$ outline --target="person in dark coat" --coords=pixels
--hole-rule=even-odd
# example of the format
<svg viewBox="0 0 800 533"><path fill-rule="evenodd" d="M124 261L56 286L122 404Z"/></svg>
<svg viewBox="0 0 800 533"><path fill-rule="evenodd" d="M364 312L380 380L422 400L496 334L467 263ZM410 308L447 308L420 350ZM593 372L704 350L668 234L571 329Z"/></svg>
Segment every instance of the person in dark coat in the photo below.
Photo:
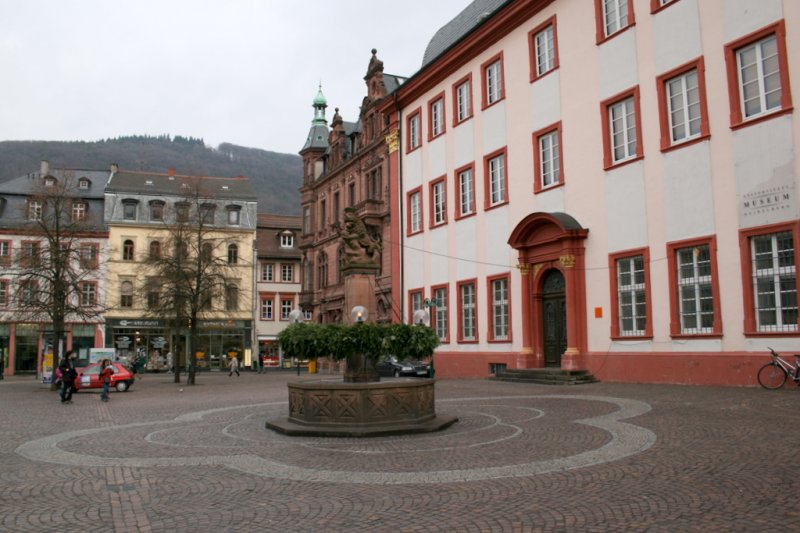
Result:
<svg viewBox="0 0 800 533"><path fill-rule="evenodd" d="M72 395L74 391L74 383L77 376L77 370L75 369L74 358L74 351L69 349L66 353L59 366L62 376L62 389L60 395L61 399L61 403L72 403Z"/></svg>

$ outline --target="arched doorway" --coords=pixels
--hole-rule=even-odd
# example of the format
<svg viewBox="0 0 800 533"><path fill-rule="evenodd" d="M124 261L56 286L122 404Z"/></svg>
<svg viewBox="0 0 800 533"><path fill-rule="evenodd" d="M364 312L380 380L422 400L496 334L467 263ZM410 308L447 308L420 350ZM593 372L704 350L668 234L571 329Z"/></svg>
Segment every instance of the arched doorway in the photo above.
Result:
<svg viewBox="0 0 800 533"><path fill-rule="evenodd" d="M544 274L542 285L542 340L544 356L544 366L560 368L562 355L567 350L567 319L564 277L558 269L552 269Z"/></svg>
<svg viewBox="0 0 800 533"><path fill-rule="evenodd" d="M538 368L549 366L570 370L583 369L582 354L587 351L585 264L584 242L589 232L571 216L564 213L545 213L539 212L528 215L513 230L508 242L518 253L522 293L522 348L517 357L517 368Z"/></svg>

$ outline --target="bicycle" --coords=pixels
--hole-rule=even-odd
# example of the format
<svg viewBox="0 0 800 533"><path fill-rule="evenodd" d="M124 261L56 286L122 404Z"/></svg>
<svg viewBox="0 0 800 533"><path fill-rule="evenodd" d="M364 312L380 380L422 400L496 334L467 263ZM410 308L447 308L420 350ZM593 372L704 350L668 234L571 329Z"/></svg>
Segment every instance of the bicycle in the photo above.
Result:
<svg viewBox="0 0 800 533"><path fill-rule="evenodd" d="M772 349L768 347L771 353L772 361L764 365L759 369L757 377L760 385L767 389L773 390L783 387L788 377L800 386L800 354L795 354L795 364L793 365Z"/></svg>

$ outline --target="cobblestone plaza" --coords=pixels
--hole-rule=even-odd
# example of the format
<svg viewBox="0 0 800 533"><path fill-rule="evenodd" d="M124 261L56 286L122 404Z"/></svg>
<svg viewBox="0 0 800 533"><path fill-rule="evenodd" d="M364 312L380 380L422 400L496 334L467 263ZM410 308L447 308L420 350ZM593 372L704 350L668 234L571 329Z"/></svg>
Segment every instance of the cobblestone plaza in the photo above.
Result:
<svg viewBox="0 0 800 533"><path fill-rule="evenodd" d="M444 431L429 434L358 439L290 437L265 429L265 420L287 414L287 380L342 379L334 376L274 372L230 378L224 373L203 373L194 387L173 384L169 375L148 374L126 393L114 393L106 404L95 391L81 391L70 405L61 405L56 393L26 377L0 381L0 532L86 531L463 532L596 531L800 531L797 415L800 399L794 387L774 392L751 388L718 388L600 383L566 388L476 380L446 380L436 383L436 412L457 415L460 421Z"/></svg>

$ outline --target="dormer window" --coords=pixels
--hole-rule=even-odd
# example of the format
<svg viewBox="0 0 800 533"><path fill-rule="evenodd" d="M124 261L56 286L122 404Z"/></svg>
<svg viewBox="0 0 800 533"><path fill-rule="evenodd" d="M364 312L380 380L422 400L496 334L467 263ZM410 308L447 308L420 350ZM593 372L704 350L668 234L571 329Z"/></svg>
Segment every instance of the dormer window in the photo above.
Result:
<svg viewBox="0 0 800 533"><path fill-rule="evenodd" d="M78 184L78 188L81 189L89 189L91 184L90 180L84 177L83 177L79 179Z"/></svg>
<svg viewBox="0 0 800 533"><path fill-rule="evenodd" d="M215 213L216 205L208 203L201 205L201 219L203 223L208 224L214 224L215 220Z"/></svg>
<svg viewBox="0 0 800 533"><path fill-rule="evenodd" d="M150 221L163 221L163 213L165 202L158 200L154 200L150 202Z"/></svg>
<svg viewBox="0 0 800 533"><path fill-rule="evenodd" d="M56 179L52 177L46 177L44 181L44 182L45 187L51 187L55 185L56 183Z"/></svg>
<svg viewBox="0 0 800 533"><path fill-rule="evenodd" d="M41 220L43 212L43 205L41 201L35 200L31 200L28 204L28 220Z"/></svg>
<svg viewBox="0 0 800 533"><path fill-rule="evenodd" d="M71 214L73 222L77 222L83 220L86 216L87 211L88 207L86 202L80 201L75 201L72 205L72 210Z"/></svg>
<svg viewBox="0 0 800 533"><path fill-rule="evenodd" d="M241 206L234 205L226 206L227 213L227 217L228 225L238 226L240 223L240 216Z"/></svg>
<svg viewBox="0 0 800 533"><path fill-rule="evenodd" d="M136 220L137 216L137 207L138 201L133 199L127 199L122 201L123 211L123 220Z"/></svg>
<svg viewBox="0 0 800 533"><path fill-rule="evenodd" d="M289 248L293 247L294 243L293 234L290 232L285 232L280 235L281 242L280 245L283 248Z"/></svg>
<svg viewBox="0 0 800 533"><path fill-rule="evenodd" d="M176 214L176 222L187 222L189 218L189 214L190 204L186 202L179 202L175 204Z"/></svg>

